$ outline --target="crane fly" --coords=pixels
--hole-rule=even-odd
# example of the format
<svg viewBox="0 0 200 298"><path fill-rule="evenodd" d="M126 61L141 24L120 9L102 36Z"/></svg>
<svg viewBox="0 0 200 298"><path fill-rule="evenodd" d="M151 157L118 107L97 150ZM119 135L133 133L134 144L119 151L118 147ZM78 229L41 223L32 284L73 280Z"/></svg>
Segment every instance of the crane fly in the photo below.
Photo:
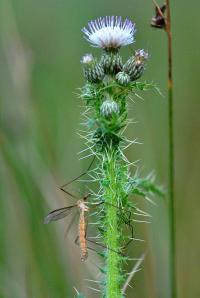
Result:
<svg viewBox="0 0 200 298"><path fill-rule="evenodd" d="M80 214L79 218L78 231L78 236L80 244L81 258L82 262L86 260L88 255L87 248L87 244L86 233L87 225L86 220L85 213L89 211L89 208L86 202L90 194L89 194L85 196L81 199L79 199L74 195L65 189L66 186L77 180L81 177L88 173L88 172L92 166L93 162L94 164L95 157L94 157L86 171L81 174L77 177L71 180L60 187L60 190L64 192L68 195L76 199L78 199L77 200L76 204L69 206L53 210L46 216L44 220L44 224L47 224L53 221L56 221L60 219L64 218L70 214L74 209L78 209Z"/></svg>
<svg viewBox="0 0 200 298"><path fill-rule="evenodd" d="M87 226L86 218L85 213L89 212L91 208L95 208L94 206L89 208L87 200L90 195L91 194L88 194L81 199L77 198L76 196L65 189L65 187L78 179L88 173L93 163L95 158L94 158L86 171L74 179L65 184L60 187L60 190L64 192L68 195L76 199L77 200L76 204L69 206L60 208L52 211L46 216L44 220L44 224L48 224L49 223L66 217L71 214L73 210L78 209L79 213L78 236L74 242L78 245L77 240L79 237L79 243L81 255L81 260L84 261L87 259L88 255L88 249L95 250L90 247L86 246L88 241L104 248L106 248L106 247L99 243L97 243L93 241L86 238ZM131 213L129 210L129 215L127 219L123 214L123 220L126 225L130 228L132 236L131 239L121 248L123 249L128 246L133 239L133 227L130 223L131 221L130 216L131 218ZM122 209L118 207L108 203L103 200L95 204L97 208L97 206L99 206L104 203L107 204L111 205L115 208ZM108 249L115 252L119 254L123 253L119 252L107 247L107 249ZM72 221L69 226L67 230L69 231L69 227L70 227L73 221ZM122 217L122 212L121 215Z"/></svg>
<svg viewBox="0 0 200 298"><path fill-rule="evenodd" d="M96 251L96 250L92 248L87 246L88 241L101 247L106 248L104 245L101 244L86 238L87 226L86 218L85 213L90 211L91 208L96 208L98 206L106 202L103 202L105 201L100 202L94 207L94 206L90 208L88 207L88 203L86 202L90 194L86 195L88 196L83 197L83 199L79 199L75 205L73 205L56 209L50 212L44 219L44 224L47 224L54 221L64 218L70 214L74 209L78 209L80 214L79 218L78 231L78 236L75 241L76 244L78 244L77 241L79 238L79 242L81 257L81 261L86 261L86 260L88 256L88 249L90 249ZM128 220L124 220L125 224L129 225L132 230L132 225L130 225L129 220L130 222L130 217ZM117 253L117 254L121 254L123 255L121 252L113 250L112 248L106 247L110 250ZM127 247L132 240L129 240L123 248ZM111 205L115 208L119 208L113 205ZM133 229L132 231L132 238L133 236Z"/></svg>
<svg viewBox="0 0 200 298"><path fill-rule="evenodd" d="M87 226L85 215L85 213L89 211L89 208L86 201L89 195L89 194L82 199L78 200L76 204L74 205L56 209L52 211L46 216L44 220L44 224L47 224L53 221L56 221L63 218L67 216L71 213L73 209L78 208L80 213L79 219L78 230L78 234L80 245L81 257L81 261L85 261L86 260L88 255L87 248L86 232Z"/></svg>

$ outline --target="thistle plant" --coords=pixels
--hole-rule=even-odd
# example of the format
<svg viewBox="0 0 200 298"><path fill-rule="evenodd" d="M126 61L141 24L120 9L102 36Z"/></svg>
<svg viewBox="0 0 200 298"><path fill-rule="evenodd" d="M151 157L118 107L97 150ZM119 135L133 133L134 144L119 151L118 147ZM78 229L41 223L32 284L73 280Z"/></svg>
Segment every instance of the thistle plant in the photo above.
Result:
<svg viewBox="0 0 200 298"><path fill-rule="evenodd" d="M98 193L93 193L91 200L91 204L96 204L98 209L95 214L96 221L99 230L101 245L106 249L101 254L105 261L105 266L100 270L105 276L104 280L99 282L102 288L102 297L113 298L123 298L122 288L127 275L124 270L124 263L128 258L125 253L126 245L131 242L133 228L132 217L134 213L138 215L144 216L145 212L139 209L134 202L134 195L146 197L154 193L161 194L161 190L154 185L154 177L151 175L144 178L139 178L136 173L132 178L130 171L130 163L125 156L123 150L137 141L127 139L123 133L125 129L132 121L128 118L128 113L129 97L133 94L148 89L154 85L137 81L143 75L148 55L143 49L136 50L127 61L123 62L120 52L120 48L127 45L133 44L135 40L135 24L127 18L124 22L120 17L111 16L99 18L94 21L89 22L87 27L83 28L84 35L91 45L99 48L103 51L100 59L95 58L92 54L85 54L81 60L83 68L83 73L86 80L85 84L81 89L80 98L84 101L85 109L84 114L85 118L86 134L81 136L86 140L86 150L91 150L89 156L94 155L96 158L97 167L89 173L94 181L98 181L99 187ZM129 233L124 232L125 228Z"/></svg>

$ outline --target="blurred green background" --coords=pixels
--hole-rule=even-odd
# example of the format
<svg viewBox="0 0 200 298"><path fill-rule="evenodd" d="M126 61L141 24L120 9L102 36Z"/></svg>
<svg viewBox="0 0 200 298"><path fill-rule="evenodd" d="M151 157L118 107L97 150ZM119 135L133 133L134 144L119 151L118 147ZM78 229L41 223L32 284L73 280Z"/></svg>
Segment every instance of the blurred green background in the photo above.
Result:
<svg viewBox="0 0 200 298"><path fill-rule="evenodd" d="M85 146L76 133L80 122L81 103L76 96L77 88L84 84L79 60L83 54L90 51L99 56L100 51L90 47L83 38L80 30L89 20L106 15L120 15L131 18L137 25L136 43L133 48L145 48L150 54L150 59L143 79L156 82L166 97L162 97L151 91L144 94L145 102L135 97L135 104L131 103L130 116L136 118L138 123L128 129L127 133L130 138L138 137L143 144L129 148L126 153L130 161L138 160L144 175L155 169L159 183L167 186L167 108L166 85L167 62L166 55L166 37L163 32L150 28L149 23L154 12L152 2L145 0L103 1L27 0L1 0L0 7L0 196L0 297L7 298L23 297L52 298L74 297L73 286L91 298L99 295L86 288L93 285L83 279L98 277L97 266L100 260L91 252L87 263L80 263L79 249L73 242L76 237L76 223L72 230L72 237L64 237L67 220L44 227L42 219L53 208L57 208L69 204L69 200L58 190L58 186L81 173L89 161L79 161L77 154ZM200 201L198 188L200 159L200 125L199 76L200 54L199 16L200 2L185 1L172 1L175 98L174 104L176 172L176 212L178 279L179 298L200 298L200 276L199 261L200 257L199 218ZM145 244L134 243L129 249L130 256L139 257L148 246L149 251L141 270L133 279L133 288L128 290L128 297L158 298L169 298L168 257L168 225L165 200L156 199L157 206L143 205L153 216L152 225L136 224L136 234L146 240ZM132 53L132 46L121 51L125 58ZM130 271L133 264L129 264Z"/></svg>

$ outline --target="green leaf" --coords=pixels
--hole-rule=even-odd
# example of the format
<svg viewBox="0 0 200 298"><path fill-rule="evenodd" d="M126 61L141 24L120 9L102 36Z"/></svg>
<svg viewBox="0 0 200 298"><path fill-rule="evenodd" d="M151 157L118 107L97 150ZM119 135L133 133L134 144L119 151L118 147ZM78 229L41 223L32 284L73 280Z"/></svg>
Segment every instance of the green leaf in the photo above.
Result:
<svg viewBox="0 0 200 298"><path fill-rule="evenodd" d="M155 194L160 197L164 197L165 196L165 192L164 192L162 187L155 184L155 177L152 173L147 176L148 177L141 178L135 177L131 179L130 180L127 185L127 192L130 193L139 195L144 196L151 194Z"/></svg>
<svg viewBox="0 0 200 298"><path fill-rule="evenodd" d="M163 96L160 90L155 83L151 82L151 83L144 82L140 82L136 81L138 82L133 82L131 85L131 86L133 89L134 91L134 89L142 91L147 91L153 89L158 92L161 96Z"/></svg>

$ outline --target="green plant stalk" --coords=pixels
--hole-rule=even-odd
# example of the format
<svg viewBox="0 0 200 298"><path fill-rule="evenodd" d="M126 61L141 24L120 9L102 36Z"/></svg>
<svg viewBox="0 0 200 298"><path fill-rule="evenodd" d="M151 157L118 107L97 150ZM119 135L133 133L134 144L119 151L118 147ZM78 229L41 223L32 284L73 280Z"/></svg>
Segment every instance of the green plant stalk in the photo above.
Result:
<svg viewBox="0 0 200 298"><path fill-rule="evenodd" d="M171 294L172 298L177 298L176 279L176 253L175 230L175 213L174 206L175 202L174 191L174 141L173 130L174 132L173 125L173 90L172 67L172 46L171 25L170 4L170 0L166 0L167 15L166 20L166 29L168 40L168 122L169 128L168 126L169 136L169 213L170 235L170 272Z"/></svg>
<svg viewBox="0 0 200 298"><path fill-rule="evenodd" d="M105 203L109 203L105 205L105 224L106 228L105 235L105 243L108 248L107 250L106 267L106 297L109 298L117 297L122 297L121 292L121 283L122 277L121 278L122 269L121 271L122 260L122 256L116 251L119 251L122 229L116 207L112 207L117 205L119 195L118 191L120 186L117 179L116 174L117 170L116 169L116 153L113 154L112 149L110 149L111 152L108 152L106 161L105 172L104 174L108 183L105 187ZM108 249L112 247L112 250Z"/></svg>
<svg viewBox="0 0 200 298"><path fill-rule="evenodd" d="M176 291L177 293L176 286L176 247L175 234L176 236L175 229L175 223L174 192L174 158L173 131L173 104L172 106L173 100L173 95L172 88L168 86L169 100L169 113L168 118L169 116L169 213L170 235L170 272L171 292L171 296L172 298L176 298L177 296Z"/></svg>

